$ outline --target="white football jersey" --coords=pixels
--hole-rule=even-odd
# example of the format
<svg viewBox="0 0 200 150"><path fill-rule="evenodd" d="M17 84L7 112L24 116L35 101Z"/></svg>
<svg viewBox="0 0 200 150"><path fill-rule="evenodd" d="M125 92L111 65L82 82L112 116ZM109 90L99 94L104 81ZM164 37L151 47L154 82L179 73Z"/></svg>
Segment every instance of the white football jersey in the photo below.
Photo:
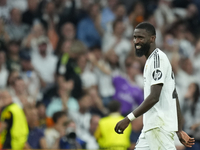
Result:
<svg viewBox="0 0 200 150"><path fill-rule="evenodd" d="M152 84L153 85L159 84L163 84L163 85L159 99L159 101L149 110L143 115L143 121L144 125L143 130L144 132L157 127L161 127L166 130L169 131L177 131L178 129L177 112L176 103L176 99L174 95L173 97L173 93L175 89L175 81L174 76L171 65L165 53L161 51L161 50L157 48L151 54L148 58L145 65L144 70L144 96L145 100L150 94Z"/></svg>

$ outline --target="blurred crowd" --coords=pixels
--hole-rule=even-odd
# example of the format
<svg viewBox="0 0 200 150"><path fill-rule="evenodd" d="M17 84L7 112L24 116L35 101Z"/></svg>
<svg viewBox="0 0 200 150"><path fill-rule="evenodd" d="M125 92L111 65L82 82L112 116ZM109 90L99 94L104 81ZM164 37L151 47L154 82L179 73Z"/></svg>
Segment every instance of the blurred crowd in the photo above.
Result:
<svg viewBox="0 0 200 150"><path fill-rule="evenodd" d="M142 116L132 122L123 135L119 135L114 132L114 125L143 102L143 69L145 62L145 57L135 58L134 46L132 40L133 31L137 24L144 21L151 23L156 29L156 46L166 53L172 65L183 116L184 130L197 141L192 150L200 150L200 97L199 93L200 79L200 0L194 0L71 0L0 0L0 108L1 118L0 131L1 147L5 148L48 149L97 149L110 147L133 150L142 128ZM186 150L176 139L174 139L178 150Z"/></svg>

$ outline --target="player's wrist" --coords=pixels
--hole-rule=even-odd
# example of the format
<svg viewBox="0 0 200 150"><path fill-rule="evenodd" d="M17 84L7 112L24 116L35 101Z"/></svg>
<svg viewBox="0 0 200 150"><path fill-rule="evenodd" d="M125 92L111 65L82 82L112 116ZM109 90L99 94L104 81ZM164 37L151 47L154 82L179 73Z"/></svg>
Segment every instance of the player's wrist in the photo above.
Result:
<svg viewBox="0 0 200 150"><path fill-rule="evenodd" d="M184 130L179 130L175 132L177 133L177 134L182 132Z"/></svg>
<svg viewBox="0 0 200 150"><path fill-rule="evenodd" d="M132 121L137 118L135 116L132 112L128 114L127 117L130 121Z"/></svg>

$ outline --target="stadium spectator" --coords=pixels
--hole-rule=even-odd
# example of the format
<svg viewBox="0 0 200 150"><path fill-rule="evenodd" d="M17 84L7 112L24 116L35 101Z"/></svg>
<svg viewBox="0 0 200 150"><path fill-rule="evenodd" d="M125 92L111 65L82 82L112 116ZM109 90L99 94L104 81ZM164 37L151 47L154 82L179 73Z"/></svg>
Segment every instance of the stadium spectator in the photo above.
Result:
<svg viewBox="0 0 200 150"><path fill-rule="evenodd" d="M77 138L76 130L76 126L75 122L69 119L66 126L67 126L66 133L66 135L65 136L61 138L60 143L60 148L63 149L85 149L85 147L86 143L83 141L78 137Z"/></svg>
<svg viewBox="0 0 200 150"><path fill-rule="evenodd" d="M182 97L184 97L184 93L186 93L187 89L191 83L196 81L195 77L193 73L193 68L190 58L181 58L180 61L181 63L179 67L181 67L177 70L179 71L175 74L176 78L176 81L177 87L179 91L181 96L179 97L181 98L180 101L181 106L182 106L184 98Z"/></svg>
<svg viewBox="0 0 200 150"><path fill-rule="evenodd" d="M45 139L43 130L38 127L38 120L39 122L38 114L37 110L34 105L29 105L24 108L24 109L28 124L29 128L29 134L27 142L25 148L28 149L46 149L47 147L46 141Z"/></svg>
<svg viewBox="0 0 200 150"><path fill-rule="evenodd" d="M85 54L81 54L77 59L77 64L80 69L81 73L80 71L80 75L83 87L81 87L85 90L86 90L92 87L96 87L97 85L97 79L93 71L93 67L91 65L88 61L87 56L87 54L83 53Z"/></svg>
<svg viewBox="0 0 200 150"><path fill-rule="evenodd" d="M195 51L191 59L194 71L195 78L198 79L200 73L200 69L199 65L200 61L200 39L198 39L195 46ZM198 80L197 81L197 82L200 86L200 81Z"/></svg>
<svg viewBox="0 0 200 150"><path fill-rule="evenodd" d="M22 47L30 49L35 52L37 52L37 39L41 36L45 36L46 34L46 30L45 30L43 25L39 22L37 22L34 24L33 25L30 32L27 36L27 37L24 38L22 42ZM48 45L49 48L51 46L49 42Z"/></svg>
<svg viewBox="0 0 200 150"><path fill-rule="evenodd" d="M99 146L94 135L99 123L99 120L102 118L98 115L94 114L94 116L93 114L90 120L90 124L89 133L91 133L87 135L89 136L84 139L88 139L84 142L86 142L86 149L98 150L99 148Z"/></svg>
<svg viewBox="0 0 200 150"><path fill-rule="evenodd" d="M0 41L6 44L7 43L9 42L10 38L8 34L5 30L5 24L3 19L1 17L0 20Z"/></svg>
<svg viewBox="0 0 200 150"><path fill-rule="evenodd" d="M48 46L48 38L44 36L42 36L38 38L37 41L38 50L36 54L32 54L32 63L35 70L37 72L40 79L40 82L43 89L48 88L54 84L55 78L56 65L57 61L57 57L52 54L51 51Z"/></svg>
<svg viewBox="0 0 200 150"><path fill-rule="evenodd" d="M74 25L73 24L73 23L68 22L64 24L63 24L61 29L61 33L60 33L62 38L65 40L73 41L75 38L76 34L76 30Z"/></svg>
<svg viewBox="0 0 200 150"><path fill-rule="evenodd" d="M68 118L67 117L66 112L60 111L55 113L54 114L52 118L54 123L54 126L51 128L47 128L45 131L45 137L47 144L47 148L50 149L58 149L60 148L59 143L60 145L60 139L64 136L66 135L67 121Z"/></svg>
<svg viewBox="0 0 200 150"><path fill-rule="evenodd" d="M7 0L8 5L12 8L17 8L22 12L24 12L27 8L27 0L17 0L13 1L11 0Z"/></svg>
<svg viewBox="0 0 200 150"><path fill-rule="evenodd" d="M146 16L146 21L152 24L153 25L154 25L156 31L156 35L157 39L156 37L156 43L158 48L162 48L164 44L163 41L164 36L165 38L166 33L162 33L166 30L162 30L164 29L158 27L155 17L156 16L152 13L150 14L148 14L147 18Z"/></svg>
<svg viewBox="0 0 200 150"><path fill-rule="evenodd" d="M11 93L12 93L14 89L12 88L14 88L14 84L15 80L19 78L20 76L19 72L15 70L11 71L10 71L7 82L7 88L10 94Z"/></svg>
<svg viewBox="0 0 200 150"><path fill-rule="evenodd" d="M6 67L6 55L5 51L1 50L0 51L0 89L3 88L7 87L6 86L9 73Z"/></svg>
<svg viewBox="0 0 200 150"><path fill-rule="evenodd" d="M3 108L1 114L1 124L0 128L1 140L2 148L5 149L23 149L27 140L29 131L28 130L28 125L26 119L26 117L23 111L17 104L13 103L12 104L12 99L8 91L4 90L1 90L0 93L0 97L2 105L3 103Z"/></svg>
<svg viewBox="0 0 200 150"><path fill-rule="evenodd" d="M7 56L7 67L9 71L13 70L17 70L19 71L21 70L20 61L19 53L20 49L20 43L16 41L11 40L11 42L10 40L7 46L8 53Z"/></svg>
<svg viewBox="0 0 200 150"><path fill-rule="evenodd" d="M187 14L186 18L186 22L188 22L189 29L191 30L192 34L194 34L195 37L198 37L198 33L200 32L199 28L198 28L200 24L200 12L198 8L198 5L195 5L195 0L194 1L194 3L191 3L187 6L186 11L187 11L186 16Z"/></svg>
<svg viewBox="0 0 200 150"><path fill-rule="evenodd" d="M57 15L58 13L60 17L60 21L58 25L58 31L62 25L67 22L72 22L73 24L77 24L78 20L77 18L77 14L76 5L77 1L71 0L67 1L63 1L55 0L54 2L56 7ZM61 4L64 3L64 5Z"/></svg>
<svg viewBox="0 0 200 150"><path fill-rule="evenodd" d="M107 57L105 60L101 51L101 48L97 46L98 47L94 47L91 49L91 53L88 54L88 59L94 66L94 72L96 75L98 82L98 87L99 93L102 99L103 103L103 105L107 107L107 104L111 101L115 91L112 82L112 73L117 71L119 70L118 59L117 55L112 51L109 52L106 57Z"/></svg>
<svg viewBox="0 0 200 150"><path fill-rule="evenodd" d="M146 10L145 10L143 2L139 1L135 1L133 4L133 6L132 10L129 15L129 21L131 25L135 28L137 24L138 24L144 21L145 20L145 16Z"/></svg>
<svg viewBox="0 0 200 150"><path fill-rule="evenodd" d="M117 55L119 58L120 67L123 69L124 69L124 63L125 59L130 51L131 51L132 46L130 42L125 38L123 36L124 31L125 27L124 26L123 21L119 20L115 20L113 23L113 34L108 34L104 36L102 45L102 49L105 54L109 52L110 51L114 51ZM107 55L109 55L108 53Z"/></svg>
<svg viewBox="0 0 200 150"><path fill-rule="evenodd" d="M124 117L120 115L120 103L117 101L111 101L108 106L110 113L107 117L102 118L99 120L99 124L95 133L95 136L99 145L100 148L111 148L122 149L126 149L130 147L130 139L131 129L131 125L129 125L126 131L121 135L117 135L113 129L116 123Z"/></svg>
<svg viewBox="0 0 200 150"><path fill-rule="evenodd" d="M55 4L53 1L47 1L44 8L44 12L41 17L41 18L44 22L46 27L49 27L49 24L52 23L55 25L56 25L58 24L60 19L58 14L56 13Z"/></svg>
<svg viewBox="0 0 200 150"><path fill-rule="evenodd" d="M56 31L58 23L59 23L60 19L59 15L56 13L55 4L53 1L46 1L44 8L44 12L42 13L41 18L40 17L42 23L44 24L45 28L47 28L47 34L50 42L52 45L54 51L55 47L56 49L57 43L59 39L58 35Z"/></svg>
<svg viewBox="0 0 200 150"><path fill-rule="evenodd" d="M22 17L21 12L20 10L16 8L12 8L12 10L10 12L10 23L6 26L5 30L6 30L11 40L15 40L20 41L29 33L29 27L25 24L22 23Z"/></svg>
<svg viewBox="0 0 200 150"><path fill-rule="evenodd" d="M74 84L72 80L67 80L67 81L63 79L63 80L58 81L58 88L51 92L54 92L54 95L52 95L50 101L49 105L48 105L46 110L46 114L48 117L52 117L55 112L59 111L63 111L67 113L68 112L73 111L77 111L79 109L79 105L76 99L71 96L71 92L73 88Z"/></svg>
<svg viewBox="0 0 200 150"><path fill-rule="evenodd" d="M63 44L65 47L65 43L73 42L76 38L75 39L76 34L76 30L74 25L72 25L74 24L70 22L66 22L66 23L62 25L60 31L59 35L60 35L57 47L55 52L57 55L61 55L63 50L62 50L63 48Z"/></svg>
<svg viewBox="0 0 200 150"><path fill-rule="evenodd" d="M133 58L128 57L125 62L126 69L126 73L124 74L117 74L113 76L113 84L115 89L115 93L113 97L113 99L114 99L120 102L121 106L121 111L120 111L123 116L125 116L132 110L133 110L143 102L143 90L137 85L141 84L138 78L137 77L141 78L139 77L141 76L140 71L141 67L139 62Z"/></svg>
<svg viewBox="0 0 200 150"><path fill-rule="evenodd" d="M81 1L76 1L76 8L77 6L76 12L77 16L76 14L77 20L77 22L79 22L83 19L87 17L88 17L88 9L89 9L92 2L93 1L88 0L85 0Z"/></svg>
<svg viewBox="0 0 200 150"><path fill-rule="evenodd" d="M101 45L101 37L104 33L104 32L101 26L100 21L100 8L99 4L93 4L90 6L89 13L89 17L85 18L79 22L77 29L77 38L81 41L89 48L90 48L96 45Z"/></svg>
<svg viewBox="0 0 200 150"><path fill-rule="evenodd" d="M28 8L22 15L22 22L28 25L30 26L28 27L31 27L39 16L37 15L39 15L37 11L38 7L38 3L39 4L37 0L36 1L28 0Z"/></svg>
<svg viewBox="0 0 200 150"><path fill-rule="evenodd" d="M38 113L38 117L39 127L44 130L45 129L48 127L51 127L53 123L52 122L54 121L50 122L49 123L50 119L51 118L47 118L46 113L46 108L43 102L39 101L37 102L35 107L37 108Z"/></svg>
<svg viewBox="0 0 200 150"><path fill-rule="evenodd" d="M91 98L88 93L83 93L79 100L78 99L79 105L79 110L77 111L73 111L69 112L69 117L73 119L72 120L76 123L77 131L77 133L76 131L78 137L85 141L86 140L88 139L84 139L85 135L89 134L89 130L90 122L89 124L91 117L91 113L89 112L92 104L91 99Z"/></svg>
<svg viewBox="0 0 200 150"><path fill-rule="evenodd" d="M166 0L159 0L158 4L158 8L155 11L155 15L157 24L159 28L167 28L165 27L175 22L176 21L176 17L174 12L173 9L172 5L172 1L168 0L170 1ZM164 19L163 15L164 16L166 16L166 18Z"/></svg>
<svg viewBox="0 0 200 150"><path fill-rule="evenodd" d="M27 87L24 81L21 77L17 77L14 81L13 86L13 91L10 92L10 93L12 97L13 102L17 104L19 104L17 105L21 108L23 108L30 103L35 104L35 99L32 98L29 94L27 90Z"/></svg>
<svg viewBox="0 0 200 150"><path fill-rule="evenodd" d="M102 18L101 20L101 24L104 30L105 28L106 30L106 24L110 22L115 20L115 10L117 3L118 5L118 0L107 0L108 5L104 8L103 9L101 13L101 18Z"/></svg>
<svg viewBox="0 0 200 150"><path fill-rule="evenodd" d="M77 64L77 59L79 55L86 52L87 50L85 46L82 42L78 41L72 41L74 42L66 41L63 45L61 55L57 64L56 72L57 78L64 78L65 80L72 79L74 83L74 87L72 91L72 96L77 99L80 98L82 91L82 84L80 75L81 71Z"/></svg>
<svg viewBox="0 0 200 150"><path fill-rule="evenodd" d="M10 18L10 13L11 7L8 5L7 0L1 0L0 3L0 19L1 17L6 24L9 20Z"/></svg>
<svg viewBox="0 0 200 150"><path fill-rule="evenodd" d="M163 46L163 50L166 54L168 57L170 61L174 55L174 54L179 52L178 42L172 34L169 33L164 35Z"/></svg>
<svg viewBox="0 0 200 150"><path fill-rule="evenodd" d="M124 31L124 35L123 33L124 37L125 37L129 39L131 39L132 35L131 33L133 33L133 26L130 24L129 19L127 16L127 12L124 5L122 4L118 4L115 9L115 11L116 19L114 20L121 20L123 21L125 29ZM106 26L106 32L110 32L111 34L113 31L113 23L114 21L110 22L108 22Z"/></svg>
<svg viewBox="0 0 200 150"><path fill-rule="evenodd" d="M184 98L185 98L184 101L183 109L182 110L185 124L184 125L184 130L190 135L195 138L195 145L191 148L186 148L186 150L198 150L200 147L200 112L199 113L200 105L200 92L199 85L196 83L191 83L189 86Z"/></svg>
<svg viewBox="0 0 200 150"><path fill-rule="evenodd" d="M184 21L180 21L176 23L173 27L173 34L175 34L175 36L179 43L179 52L182 57L191 57L194 52L194 47L191 42L190 40L189 42L188 36L188 32L189 30L187 24L184 23Z"/></svg>
<svg viewBox="0 0 200 150"><path fill-rule="evenodd" d="M22 50L24 51L20 52L21 70L22 69L20 74L25 83L27 87L27 90L30 95L31 96L35 99L39 99L40 97L40 81L38 76L32 65L31 60L30 52L27 51L29 50Z"/></svg>
<svg viewBox="0 0 200 150"><path fill-rule="evenodd" d="M103 104L102 99L101 99L97 89L96 87L92 87L86 90L87 91L91 98L91 104L90 113L92 114L96 114L102 117L106 116L108 114L108 110L107 109Z"/></svg>

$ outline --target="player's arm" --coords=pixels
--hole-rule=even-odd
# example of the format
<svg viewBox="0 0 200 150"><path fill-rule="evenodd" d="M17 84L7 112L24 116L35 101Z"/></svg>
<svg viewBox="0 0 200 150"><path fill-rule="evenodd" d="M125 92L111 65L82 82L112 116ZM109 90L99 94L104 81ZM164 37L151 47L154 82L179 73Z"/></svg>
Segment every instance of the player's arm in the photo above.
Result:
<svg viewBox="0 0 200 150"><path fill-rule="evenodd" d="M178 126L178 132L181 131L182 131L182 124L183 126L182 122L183 124L182 120L183 121L181 112L180 105L177 92L176 93L176 88L173 93L173 97L176 97L176 102L177 112Z"/></svg>
<svg viewBox="0 0 200 150"><path fill-rule="evenodd" d="M136 118L144 114L145 113L155 105L159 100L160 95L162 88L163 84L155 84L157 85L152 85L151 87L151 91L149 96L145 99L141 105L132 112ZM127 119L129 118L127 117L126 117Z"/></svg>
<svg viewBox="0 0 200 150"><path fill-rule="evenodd" d="M176 93L176 89L175 89L173 94L176 98L177 113L178 125L178 131L176 132L178 137L179 137L180 142L185 146L188 147L192 147L192 145L194 145L195 140L187 135L187 133L185 133L182 129L182 123L183 123L182 119L183 121L182 116L180 106L177 91Z"/></svg>
<svg viewBox="0 0 200 150"><path fill-rule="evenodd" d="M151 90L150 94L143 102L143 103L130 114L129 115L119 122L117 124L115 128L115 131L118 133L122 134L123 132L129 124L131 120L132 120L142 115L154 106L159 100L160 95L162 88L163 84L156 84L151 86ZM131 118L133 119L130 119Z"/></svg>

